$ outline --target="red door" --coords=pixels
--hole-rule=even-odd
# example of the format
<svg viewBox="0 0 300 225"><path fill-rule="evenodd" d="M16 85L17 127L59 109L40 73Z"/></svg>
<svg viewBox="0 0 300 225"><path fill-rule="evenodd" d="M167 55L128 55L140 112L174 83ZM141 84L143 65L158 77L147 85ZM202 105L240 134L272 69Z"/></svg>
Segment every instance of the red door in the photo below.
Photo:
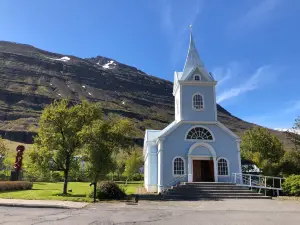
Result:
<svg viewBox="0 0 300 225"><path fill-rule="evenodd" d="M193 182L201 182L201 160L193 160Z"/></svg>

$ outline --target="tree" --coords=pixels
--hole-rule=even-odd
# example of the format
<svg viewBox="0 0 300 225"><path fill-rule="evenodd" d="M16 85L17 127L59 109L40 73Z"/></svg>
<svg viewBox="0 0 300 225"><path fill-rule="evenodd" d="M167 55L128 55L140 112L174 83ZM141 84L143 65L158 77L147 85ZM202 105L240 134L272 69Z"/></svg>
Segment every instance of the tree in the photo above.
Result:
<svg viewBox="0 0 300 225"><path fill-rule="evenodd" d="M0 137L0 171L3 168L4 164L4 160L7 155L8 151L8 149L1 136Z"/></svg>
<svg viewBox="0 0 300 225"><path fill-rule="evenodd" d="M295 150L296 150L300 151L300 116L297 118L296 119L294 125L292 129L287 131L287 135L294 144L294 146Z"/></svg>
<svg viewBox="0 0 300 225"><path fill-rule="evenodd" d="M126 177L127 175L127 180L132 178L132 177L136 172L137 174L140 168L141 168L143 164L143 160L142 151L139 149L135 149L132 153L128 155L128 156L125 163L125 171L124 173Z"/></svg>
<svg viewBox="0 0 300 225"><path fill-rule="evenodd" d="M281 161L281 171L284 176L288 176L294 174L300 174L300 151L293 149L294 150L286 151L284 155L284 156Z"/></svg>
<svg viewBox="0 0 300 225"><path fill-rule="evenodd" d="M92 180L96 182L99 179L100 175L106 174L114 169L115 165L115 161L112 157L113 153L117 153L120 148L126 149L133 145L132 136L134 134L134 130L130 121L119 117L110 117L106 120L97 120L93 122L90 126L85 126L81 133L82 140L85 140L85 147L84 157L86 160L89 173Z"/></svg>
<svg viewBox="0 0 300 225"><path fill-rule="evenodd" d="M263 171L264 175L277 175L279 172L280 159L283 157L284 153L283 145L277 137L270 133L267 129L259 127L255 127L245 133L242 138L241 149L241 155L243 159L249 160L253 162Z"/></svg>
<svg viewBox="0 0 300 225"><path fill-rule="evenodd" d="M80 153L83 145L82 130L85 127L89 127L94 125L94 121L103 119L101 108L96 104L84 101L76 105L70 105L69 101L65 100L60 101L56 101L45 108L40 118L38 134L34 141L34 150L30 154L31 161L37 166L37 168L44 171L51 170L56 170L63 171L64 175L64 181L63 194L67 194L67 190L69 174L71 168L74 163L75 156Z"/></svg>

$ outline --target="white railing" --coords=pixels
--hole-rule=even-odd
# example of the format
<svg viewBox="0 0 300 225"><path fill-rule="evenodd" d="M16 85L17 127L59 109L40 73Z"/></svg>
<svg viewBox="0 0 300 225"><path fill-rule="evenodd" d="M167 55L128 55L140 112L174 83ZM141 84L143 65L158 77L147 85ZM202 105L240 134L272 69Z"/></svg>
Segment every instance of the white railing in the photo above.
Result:
<svg viewBox="0 0 300 225"><path fill-rule="evenodd" d="M171 186L175 186L184 181L184 178L187 177L187 174L183 174L185 175L181 175L176 177L165 185L162 190L162 193L164 193L167 189L173 187Z"/></svg>
<svg viewBox="0 0 300 225"><path fill-rule="evenodd" d="M277 195L279 195L279 191L283 190L282 189L282 184L285 178L268 176L257 175L247 174L237 173L233 173L232 176L232 182L238 185L247 187L252 188L258 188L260 193L261 189L268 190L272 190L277 192Z"/></svg>

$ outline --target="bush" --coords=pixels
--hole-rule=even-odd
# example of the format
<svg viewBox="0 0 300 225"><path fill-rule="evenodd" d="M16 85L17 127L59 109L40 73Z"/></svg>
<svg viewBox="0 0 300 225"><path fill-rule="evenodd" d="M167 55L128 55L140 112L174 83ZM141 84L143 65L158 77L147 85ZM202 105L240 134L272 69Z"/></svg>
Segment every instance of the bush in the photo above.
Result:
<svg viewBox="0 0 300 225"><path fill-rule="evenodd" d="M64 180L63 173L58 171L53 171L51 175L51 181L54 182L63 182Z"/></svg>
<svg viewBox="0 0 300 225"><path fill-rule="evenodd" d="M291 195L297 196L300 195L300 175L291 175L285 180L282 186L283 188L283 190L286 194Z"/></svg>
<svg viewBox="0 0 300 225"><path fill-rule="evenodd" d="M72 171L72 170L70 171L69 180L69 181L78 182L86 182L90 181L89 177L86 171L82 169L81 169L77 171Z"/></svg>
<svg viewBox="0 0 300 225"><path fill-rule="evenodd" d="M104 199L122 199L126 197L126 195L124 189L120 188L117 184L111 181L104 181L106 182L102 182L97 185L96 195L97 199L101 200ZM93 191L89 193L88 197L93 197Z"/></svg>
<svg viewBox="0 0 300 225"><path fill-rule="evenodd" d="M9 181L10 180L10 176L4 173L0 173L0 181Z"/></svg>
<svg viewBox="0 0 300 225"><path fill-rule="evenodd" d="M22 190L28 190L32 189L33 184L31 182L25 181L0 181L0 191L5 191Z"/></svg>
<svg viewBox="0 0 300 225"><path fill-rule="evenodd" d="M134 181L143 181L144 179L144 175L140 173L136 173L132 175L131 180Z"/></svg>

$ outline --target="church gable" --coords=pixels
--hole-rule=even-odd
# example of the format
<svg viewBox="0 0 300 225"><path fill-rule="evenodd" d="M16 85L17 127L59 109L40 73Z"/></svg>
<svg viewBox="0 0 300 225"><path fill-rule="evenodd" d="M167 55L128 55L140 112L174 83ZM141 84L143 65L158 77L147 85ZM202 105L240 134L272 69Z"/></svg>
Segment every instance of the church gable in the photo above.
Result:
<svg viewBox="0 0 300 225"><path fill-rule="evenodd" d="M203 70L202 68L202 70L198 67L196 68L187 76L185 80L189 81L193 81L198 82L196 81L203 82L208 82L212 80L207 76Z"/></svg>

